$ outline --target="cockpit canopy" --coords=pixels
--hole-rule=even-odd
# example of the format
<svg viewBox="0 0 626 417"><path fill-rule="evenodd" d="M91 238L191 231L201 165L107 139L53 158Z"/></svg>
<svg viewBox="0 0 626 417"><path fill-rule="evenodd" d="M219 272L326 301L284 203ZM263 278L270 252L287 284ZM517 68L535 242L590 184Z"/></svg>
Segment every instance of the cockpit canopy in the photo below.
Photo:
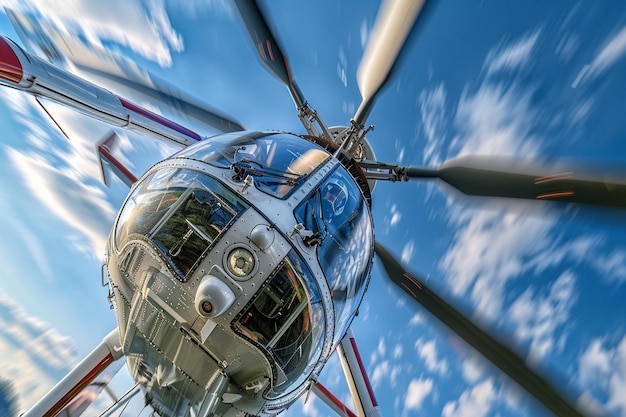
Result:
<svg viewBox="0 0 626 417"><path fill-rule="evenodd" d="M155 172L143 180L128 199L118 219L115 235L116 246L121 248L129 239L148 238L156 246L176 273L179 281L186 281L206 250L226 229L229 223L250 206L214 178L196 171L176 168L165 168Z"/></svg>
<svg viewBox="0 0 626 417"><path fill-rule="evenodd" d="M291 191L306 180L309 174L315 170L326 160L331 157L328 153L309 141L292 135L284 134L254 132L246 135L239 133L226 134L211 138L200 145L191 146L180 152L175 156L181 158L189 158L203 161L213 166L232 169L236 178L241 181L245 180L247 175L254 177L255 185L259 190L276 197L283 199L289 196Z"/></svg>

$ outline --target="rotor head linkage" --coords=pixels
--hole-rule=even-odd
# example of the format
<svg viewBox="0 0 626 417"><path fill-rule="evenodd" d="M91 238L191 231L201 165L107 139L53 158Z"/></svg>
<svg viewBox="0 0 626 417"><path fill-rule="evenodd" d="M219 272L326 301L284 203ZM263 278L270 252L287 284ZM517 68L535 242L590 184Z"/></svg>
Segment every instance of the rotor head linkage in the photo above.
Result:
<svg viewBox="0 0 626 417"><path fill-rule="evenodd" d="M359 164L365 173L367 180L384 180L394 182L403 181L407 181L411 178L440 178L439 173L437 169L425 167L401 167L396 164L367 160L359 162Z"/></svg>

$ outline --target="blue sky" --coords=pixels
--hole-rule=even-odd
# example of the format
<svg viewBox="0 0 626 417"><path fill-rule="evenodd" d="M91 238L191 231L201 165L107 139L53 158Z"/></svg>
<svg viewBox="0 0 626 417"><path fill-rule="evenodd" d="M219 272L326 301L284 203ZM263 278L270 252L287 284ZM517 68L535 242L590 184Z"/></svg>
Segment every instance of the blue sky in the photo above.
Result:
<svg viewBox="0 0 626 417"><path fill-rule="evenodd" d="M626 104L626 10L621 2L502 2L484 1L439 1L424 20L368 119L377 128L368 135L380 161L432 166L462 154L490 154L532 158L551 164L563 158L621 168L626 160L626 122L621 113ZM373 211L377 237L414 272L427 276L427 283L549 375L583 407L616 416L626 414L626 307L626 225L620 212L463 198L431 183L378 184L374 194ZM116 325L99 278L106 236L125 195L125 188L116 182L109 190L100 184L93 144L109 131L107 127L60 108L55 110L70 124L70 142L58 132L31 97L4 88L0 97L0 231L0 377L13 379L23 408L31 404ZM39 1L2 3L28 9L45 19L96 44L131 58L134 62L227 113L251 129L277 129L303 133L287 91L259 63L231 4L225 1L189 1L185 7L169 0L115 1L103 3ZM483 416L521 416L545 413L517 388L396 290L376 265L370 287L353 328L384 415ZM329 125L345 125L360 102L355 75L379 5L378 1L319 1L313 5L282 0L265 4L301 90ZM137 175L173 150L136 134L127 137L118 151ZM344 399L350 397L337 362L330 362L320 380ZM332 412L312 395L306 404L298 403L286 415L327 416ZM6 17L0 16L0 32L18 40ZM115 383L119 393L131 383L122 375Z"/></svg>

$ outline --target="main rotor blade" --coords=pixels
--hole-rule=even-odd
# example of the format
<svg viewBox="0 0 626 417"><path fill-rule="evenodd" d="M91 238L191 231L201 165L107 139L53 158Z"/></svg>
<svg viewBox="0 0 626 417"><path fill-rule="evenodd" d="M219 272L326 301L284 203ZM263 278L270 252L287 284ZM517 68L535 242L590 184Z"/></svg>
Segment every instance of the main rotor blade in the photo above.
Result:
<svg viewBox="0 0 626 417"><path fill-rule="evenodd" d="M405 177L412 178L437 177L465 194L475 196L502 197L590 204L626 208L626 176L618 174L617 172L603 175L572 170L546 172L546 168L520 163L512 159L474 156L457 158L445 163L437 170L409 167L405 168Z"/></svg>
<svg viewBox="0 0 626 417"><path fill-rule="evenodd" d="M357 81L362 97L362 102L354 117L354 121L362 126L369 114L377 94L386 81L408 36L425 4L426 0L387 0L382 4L368 43L357 72Z"/></svg>
<svg viewBox="0 0 626 417"><path fill-rule="evenodd" d="M405 270L395 258L380 244L376 243L375 250L384 268L391 280L425 308L433 315L498 367L557 416L580 417L583 415L558 394L545 379L541 377L528 367L520 357L507 347L493 338L474 324L459 312Z"/></svg>
<svg viewBox="0 0 626 417"><path fill-rule="evenodd" d="M244 130L243 126L231 118L182 90L177 86L156 77L119 53L108 50L87 40L54 26L48 21L17 10L5 9L6 14L27 50L50 63L101 87L143 105L155 106L160 114L184 124L192 123L200 126L195 127L216 129L223 132L231 132Z"/></svg>
<svg viewBox="0 0 626 417"><path fill-rule="evenodd" d="M288 63L281 50L269 26L256 1L252 0L234 0L246 27L251 37L253 44L266 68L277 78L287 86L297 108L300 109L306 102L303 95L294 80Z"/></svg>

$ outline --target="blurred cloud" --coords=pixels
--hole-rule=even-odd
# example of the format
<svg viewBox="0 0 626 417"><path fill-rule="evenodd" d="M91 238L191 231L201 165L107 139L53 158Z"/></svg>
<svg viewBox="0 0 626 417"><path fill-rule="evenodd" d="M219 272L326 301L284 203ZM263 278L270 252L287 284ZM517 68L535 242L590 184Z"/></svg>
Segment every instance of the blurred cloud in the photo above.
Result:
<svg viewBox="0 0 626 417"><path fill-rule="evenodd" d="M371 373L370 379L373 387L375 388L379 387L382 383L384 378L388 377L390 373L391 368L390 366L390 362L386 360L382 361L379 361Z"/></svg>
<svg viewBox="0 0 626 417"><path fill-rule="evenodd" d="M563 326L569 321L571 310L576 301L577 297L575 290L575 277L570 271L566 271L551 285L546 295L536 294L532 287L528 288L511 306L508 311L508 316L516 325L515 335L519 340L530 343L529 362L536 363L555 349L557 329Z"/></svg>
<svg viewBox="0 0 626 417"><path fill-rule="evenodd" d="M435 340L425 341L422 337L415 342L415 348L419 356L424 362L425 367L431 372L443 375L447 373L448 369L448 364L445 358L440 358L439 354L438 354Z"/></svg>
<svg viewBox="0 0 626 417"><path fill-rule="evenodd" d="M399 223L402 217L402 215L398 208L396 204L392 204L391 208L390 209L391 218L389 220L389 226L394 226Z"/></svg>
<svg viewBox="0 0 626 417"><path fill-rule="evenodd" d="M359 34L360 44L362 48L364 48L366 44L369 37L369 33L371 28L371 24L368 24L367 19L363 19L361 22Z"/></svg>
<svg viewBox="0 0 626 417"><path fill-rule="evenodd" d="M458 400L446 403L442 412L442 417L482 417L488 415L493 405L496 398L496 394L492 380L488 379L468 389L462 393Z"/></svg>
<svg viewBox="0 0 626 417"><path fill-rule="evenodd" d="M424 401L431 393L433 389L433 379L429 378L421 378L419 379L412 379L409 383L407 391L405 395L404 408L405 413L409 411L415 411L420 409Z"/></svg>
<svg viewBox="0 0 626 417"><path fill-rule="evenodd" d="M622 248L616 248L607 253L601 253L592 259L593 264L604 278L605 281L609 283L614 283L621 284L626 283L626 249Z"/></svg>
<svg viewBox="0 0 626 417"><path fill-rule="evenodd" d="M94 256L99 257L103 252L106 239L115 215L115 210L109 201L100 180L100 173L95 144L110 128L103 124L58 105L47 104L57 120L61 121L71 141L56 141L62 146L51 146L61 135L55 126L51 125L49 118L31 97L12 89L5 89L0 99L13 109L12 116L22 126L26 145L19 148L7 147L6 154L25 186L40 203L79 233ZM43 269L46 265L45 259L37 254L37 245L29 247L34 250L34 255Z"/></svg>
<svg viewBox="0 0 626 417"><path fill-rule="evenodd" d="M429 88L421 92L418 100L423 131L426 138L426 144L424 145L423 160L427 165L437 166L444 162L441 155L443 143L446 137L446 92L443 83L440 83L433 88Z"/></svg>
<svg viewBox="0 0 626 417"><path fill-rule="evenodd" d="M462 374L464 379L468 382L472 384L476 383L482 376L485 372L486 359L478 354L472 353L471 355L463 359L462 364Z"/></svg>
<svg viewBox="0 0 626 417"><path fill-rule="evenodd" d="M626 26L606 40L604 45L591 63L589 69L590 75L596 76L605 71L611 66L613 65L626 54Z"/></svg>
<svg viewBox="0 0 626 417"><path fill-rule="evenodd" d="M315 396L305 396L300 398L298 402L301 408L301 413L306 416L313 417L317 417L321 415L318 405L319 399Z"/></svg>
<svg viewBox="0 0 626 417"><path fill-rule="evenodd" d="M586 81L598 77L619 61L626 53L626 27L622 27L619 31L615 32L608 37L598 51L591 63L583 65L571 86L575 88Z"/></svg>
<svg viewBox="0 0 626 417"><path fill-rule="evenodd" d="M75 0L61 2L53 0L35 0L26 2L18 0L2 0L2 5L8 8L36 14L39 18L51 23L58 29L89 40L95 45L101 46L107 42L113 42L163 66L170 66L172 62L172 52L182 52L184 48L182 37L172 26L167 14L164 0L135 0L131 1L121 0L113 0L105 2L87 2Z"/></svg>
<svg viewBox="0 0 626 417"><path fill-rule="evenodd" d="M535 47L540 34L540 30L533 33L528 34L516 42L508 45L492 49L487 56L484 64L489 74L499 71L512 70L522 67L528 63L532 58L532 53Z"/></svg>
<svg viewBox="0 0 626 417"><path fill-rule="evenodd" d="M450 223L457 228L455 239L440 263L440 267L446 274L452 293L459 296L467 294L481 316L494 320L501 311L507 282L516 278L530 266L525 261L548 249L551 239L549 235L552 225L550 221L521 214L463 208L462 210L453 211L450 217Z"/></svg>
<svg viewBox="0 0 626 417"><path fill-rule="evenodd" d="M175 0L166 0L168 5L174 6L178 8L189 17L193 18L197 18L203 14L210 13L215 16L223 17L231 19L236 17L237 13L238 13L233 2L226 0L187 0L183 2Z"/></svg>
<svg viewBox="0 0 626 417"><path fill-rule="evenodd" d="M540 155L539 138L535 138L532 133L536 120L537 111L532 104L532 89L522 88L516 84L508 85L493 83L486 79L474 93L466 89L460 98L455 117L455 124L459 134L455 137L450 145L449 158L466 155L484 155L517 156L531 159Z"/></svg>
<svg viewBox="0 0 626 417"><path fill-rule="evenodd" d="M107 236L115 214L113 208L106 200L101 188L79 182L68 171L55 168L34 153L21 153L13 150L8 152L9 157L17 169L20 170L27 187L39 200L43 206L50 210L85 238L96 257L103 253Z"/></svg>
<svg viewBox="0 0 626 417"><path fill-rule="evenodd" d="M46 323L37 318L28 315L22 307L0 290L0 353L0 367L4 377L11 380L19 396L22 410L33 404L51 388L77 360L77 351L73 341L69 338L60 334Z"/></svg>
<svg viewBox="0 0 626 417"><path fill-rule="evenodd" d="M578 377L579 383L585 392L580 401L593 408L597 408L599 403L605 403L607 408L622 415L626 414L626 335L621 340L613 344L598 338L592 340L580 356L578 360ZM597 390L606 391L608 396L607 401L599 401L603 398L595 399L594 394Z"/></svg>
<svg viewBox="0 0 626 417"><path fill-rule="evenodd" d="M579 358L579 367L578 378L581 385L593 385L601 383L606 380L605 378L611 371L614 353L604 348L604 342L600 339L593 339Z"/></svg>
<svg viewBox="0 0 626 417"><path fill-rule="evenodd" d="M401 255L401 261L405 264L409 264L411 259L413 255L415 242L414 240L409 240L404 246Z"/></svg>
<svg viewBox="0 0 626 417"><path fill-rule="evenodd" d="M70 338L61 335L42 321L34 317L27 315L23 308L8 297L0 289L0 321L2 325L0 329L0 334L13 343L20 349L26 349L29 354L37 358L41 363L54 370L64 370L76 360L76 349Z"/></svg>

